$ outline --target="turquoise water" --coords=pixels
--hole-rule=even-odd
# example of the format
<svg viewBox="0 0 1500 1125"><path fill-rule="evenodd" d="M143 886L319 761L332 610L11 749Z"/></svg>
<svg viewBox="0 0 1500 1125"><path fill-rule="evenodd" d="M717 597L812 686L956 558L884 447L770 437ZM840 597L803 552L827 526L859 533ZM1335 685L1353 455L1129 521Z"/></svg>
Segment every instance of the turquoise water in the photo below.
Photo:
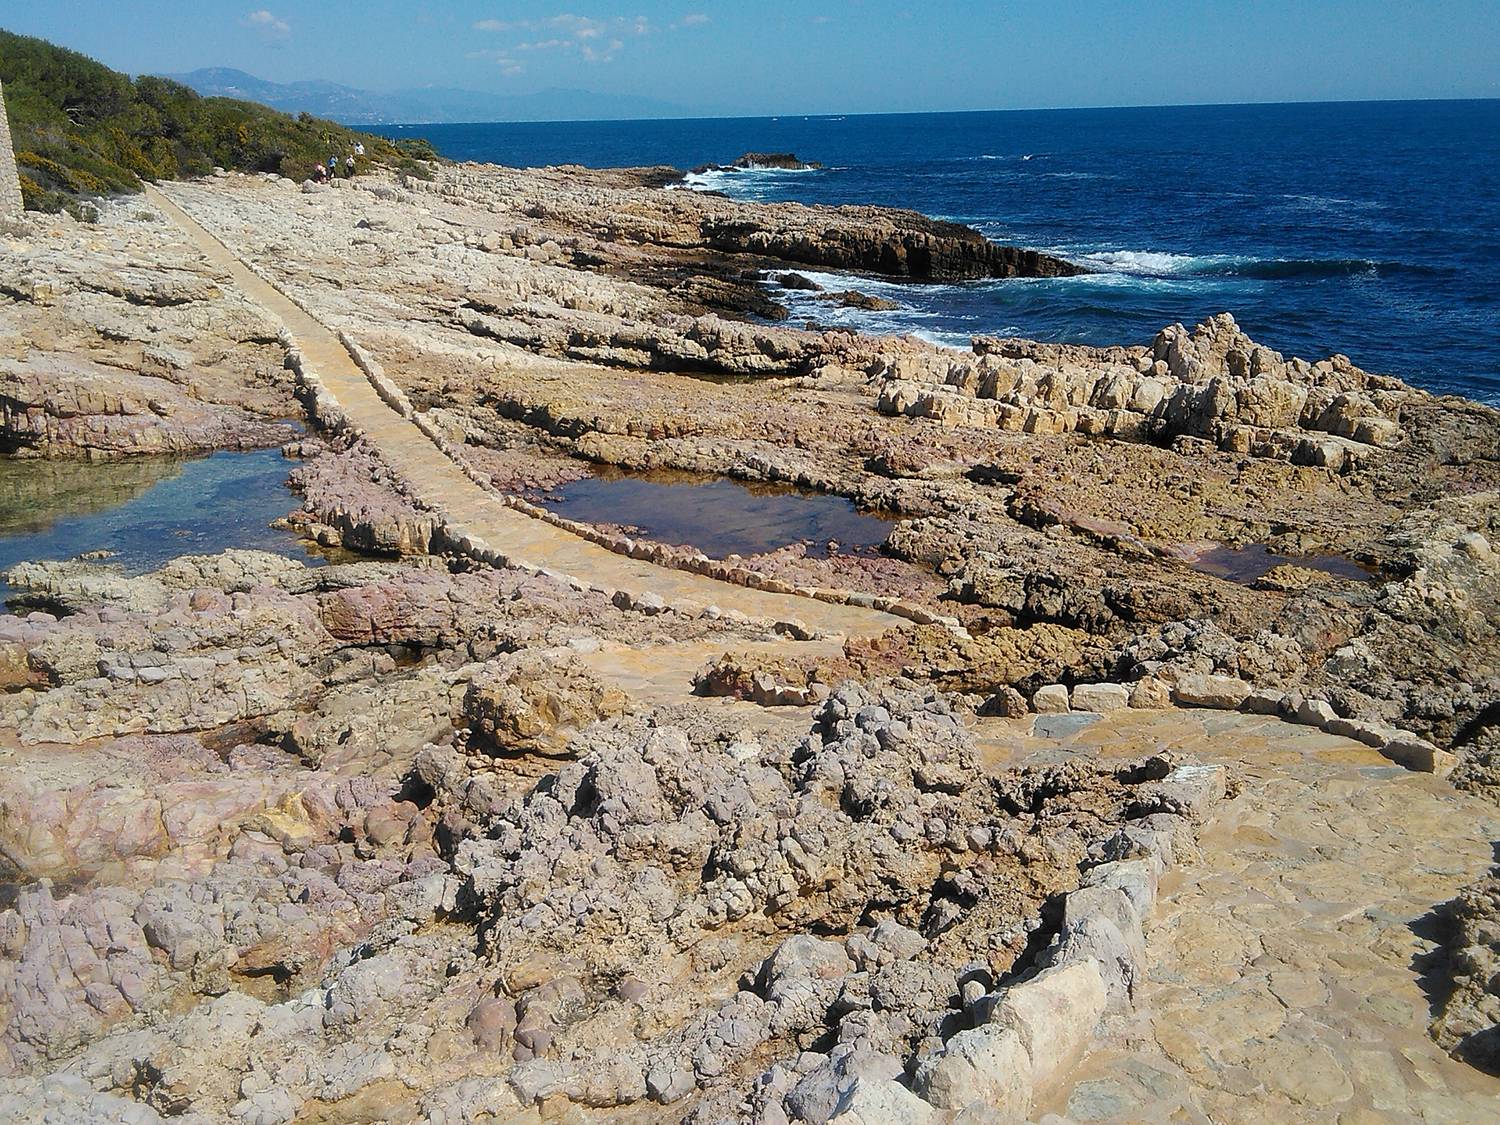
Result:
<svg viewBox="0 0 1500 1125"><path fill-rule="evenodd" d="M247 452L225 451L199 458L148 457L106 462L0 460L0 572L22 561L71 558L92 551L112 551L108 561L133 574L148 571L184 554L214 553L230 548L253 548L281 553L316 566L321 560L307 550L299 536L267 526L301 505L286 483L290 465L277 448Z"/></svg>

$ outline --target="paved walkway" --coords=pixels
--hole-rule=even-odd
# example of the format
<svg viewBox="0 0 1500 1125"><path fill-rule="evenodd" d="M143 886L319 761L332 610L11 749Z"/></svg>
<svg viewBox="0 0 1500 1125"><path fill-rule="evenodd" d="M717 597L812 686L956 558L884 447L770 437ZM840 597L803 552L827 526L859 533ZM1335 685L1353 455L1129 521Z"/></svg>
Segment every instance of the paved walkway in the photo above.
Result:
<svg viewBox="0 0 1500 1125"><path fill-rule="evenodd" d="M284 325L306 362L349 417L417 497L509 558L553 570L608 590L658 594L669 604L700 611L712 605L769 621L796 620L823 634L874 635L907 622L877 610L827 603L796 595L778 594L748 588L622 556L506 506L500 498L477 485L418 428L384 403L332 330L312 317L272 284L252 271L225 245L158 189L147 185L147 198L183 229L192 243L211 263L229 275L245 295Z"/></svg>
<svg viewBox="0 0 1500 1125"><path fill-rule="evenodd" d="M1422 990L1422 958L1434 948L1424 917L1491 866L1491 841L1500 839L1500 807L1458 792L1432 775L1408 772L1355 742L1268 718L1213 712L1129 712L1044 743L1020 736L1015 724L982 723L979 729L994 760L1132 756L1163 746L1228 766L1242 788L1238 797L1221 805L1200 838L1201 858L1169 874L1147 934L1149 972L1136 1013L1113 1020L1074 1074L1037 1113L1053 1111L1080 1122L1500 1122L1500 1081L1448 1057L1427 1035L1431 998Z"/></svg>

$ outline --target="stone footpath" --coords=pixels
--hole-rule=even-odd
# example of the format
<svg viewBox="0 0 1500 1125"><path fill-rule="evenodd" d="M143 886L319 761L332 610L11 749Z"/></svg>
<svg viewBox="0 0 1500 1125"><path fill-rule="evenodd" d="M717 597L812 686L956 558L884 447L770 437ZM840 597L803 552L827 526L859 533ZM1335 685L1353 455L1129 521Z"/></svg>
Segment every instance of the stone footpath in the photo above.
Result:
<svg viewBox="0 0 1500 1125"><path fill-rule="evenodd" d="M1432 998L1422 989L1425 958L1437 946L1426 916L1492 864L1491 840L1500 839L1500 809L1455 791L1439 778L1406 771L1352 740L1267 718L1223 712L1135 712L1095 722L1082 715L1039 717L1034 723L1053 745L1039 751L1026 723L984 721L978 733L995 760L1133 756L1158 745L1228 766L1240 789L1237 798L1219 804L1200 838L1201 858L1167 875L1147 936L1149 975L1137 991L1135 1011L1108 1017L1086 1058L1033 1114L1057 1113L1075 1121L1349 1122L1475 1122L1500 1120L1500 1080L1447 1057L1428 1035Z"/></svg>
<svg viewBox="0 0 1500 1125"><path fill-rule="evenodd" d="M615 594L624 593L632 604L741 613L755 620L795 621L818 633L871 636L903 623L901 619L878 610L753 589L619 555L550 524L513 510L498 496L481 489L411 421L403 417L384 400L335 333L309 315L271 283L259 276L160 190L147 186L148 199L186 232L193 244L249 297L283 325L301 359L349 422L371 442L416 498L472 537L477 538L518 566L551 571Z"/></svg>

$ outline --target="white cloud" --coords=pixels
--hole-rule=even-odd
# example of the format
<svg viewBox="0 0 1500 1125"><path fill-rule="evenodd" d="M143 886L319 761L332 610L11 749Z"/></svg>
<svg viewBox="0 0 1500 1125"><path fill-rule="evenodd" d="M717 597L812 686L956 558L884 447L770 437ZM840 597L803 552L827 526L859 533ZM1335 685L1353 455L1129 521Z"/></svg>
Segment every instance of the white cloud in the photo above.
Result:
<svg viewBox="0 0 1500 1125"><path fill-rule="evenodd" d="M707 24L710 20L709 15L702 13L690 13L682 17L679 23L679 27L687 27Z"/></svg>
<svg viewBox="0 0 1500 1125"><path fill-rule="evenodd" d="M616 37L600 48L586 43L580 46L580 53L585 60L591 62L610 62L624 46L624 42Z"/></svg>
<svg viewBox="0 0 1500 1125"><path fill-rule="evenodd" d="M484 60L494 63L500 70L503 75L510 77L522 74L525 70L524 64L514 58L506 51L484 49L468 52L467 58Z"/></svg>
<svg viewBox="0 0 1500 1125"><path fill-rule="evenodd" d="M535 52L558 51L575 52L580 59L592 63L609 62L624 49L626 37L645 37L655 30L649 19L643 16L600 19L568 13L548 17L518 20L485 19L474 23L474 29L483 32L516 36L533 35L539 38L521 39L507 48L507 52Z"/></svg>
<svg viewBox="0 0 1500 1125"><path fill-rule="evenodd" d="M265 38L273 41L287 39L291 34L291 26L287 21L276 16L268 10L260 9L249 12L242 20L242 24L257 31Z"/></svg>

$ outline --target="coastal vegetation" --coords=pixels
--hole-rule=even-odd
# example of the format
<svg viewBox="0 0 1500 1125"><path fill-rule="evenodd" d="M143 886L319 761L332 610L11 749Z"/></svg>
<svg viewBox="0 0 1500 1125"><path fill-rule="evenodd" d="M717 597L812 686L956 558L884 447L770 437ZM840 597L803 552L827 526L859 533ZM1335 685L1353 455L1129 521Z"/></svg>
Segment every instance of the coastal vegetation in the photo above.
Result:
<svg viewBox="0 0 1500 1125"><path fill-rule="evenodd" d="M215 167L244 171L272 172L301 179L330 156L351 153L357 143L365 147L361 164L382 163L425 177L425 163L437 157L424 140L393 142L306 114L294 117L254 103L219 97L202 97L181 83L147 75L131 78L79 53L41 40L0 30L0 75L26 208L51 212L67 209L80 218L92 213L89 198L140 191L141 180L176 179L207 174Z"/></svg>

